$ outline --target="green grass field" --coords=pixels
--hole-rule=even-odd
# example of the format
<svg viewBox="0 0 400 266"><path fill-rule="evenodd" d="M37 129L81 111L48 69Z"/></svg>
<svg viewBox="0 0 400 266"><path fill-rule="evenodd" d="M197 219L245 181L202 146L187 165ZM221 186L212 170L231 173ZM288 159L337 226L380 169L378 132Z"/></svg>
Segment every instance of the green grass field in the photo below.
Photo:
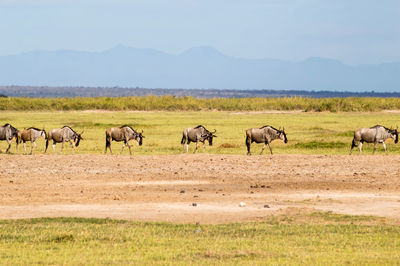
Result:
<svg viewBox="0 0 400 266"><path fill-rule="evenodd" d="M256 223L216 225L201 225L187 224L181 225L165 223L142 223L126 221L101 219L61 218L47 218L23 220L12 220L0 221L0 263L4 265L17 264L67 264L71 265L96 264L158 264L177 265L198 264L202 265L219 264L286 264L341 265L345 264L360 265L396 265L400 260L400 226L386 224L384 219L365 216L336 215L329 213L311 213L292 216L281 215L264 222Z"/></svg>
<svg viewBox="0 0 400 266"><path fill-rule="evenodd" d="M299 216L284 216L272 217L267 221L256 223L217 225L204 225L156 223L143 223L102 219L60 218L47 219L7 220L0 221L0 264L172 264L249 264L338 264L397 264L400 260L400 226L387 224L385 219L372 217L335 215L330 213L312 213ZM217 129L217 136L212 147L207 146L207 152L217 154L246 154L245 141L245 130L252 127L260 127L264 125L284 126L288 134L288 145L276 140L271 146L276 154L348 154L354 129L379 124L389 126L398 124L398 114L386 112L317 113L313 112L287 113L251 113L222 111L170 112L147 112L29 111L1 111L0 124L9 123L20 129L32 126L48 129L69 125L79 132L84 130L85 139L75 153L104 153L105 131L109 127L127 124L144 131L145 137L143 147L133 146L135 155L177 154L183 152L180 143L183 128L204 124L209 130ZM400 146L388 140L389 154L400 154ZM45 143L42 138L38 143L38 152L43 152ZM373 145L364 145L365 154L371 153ZM118 153L122 143L113 143L114 152ZM253 154L258 153L263 145L253 145ZM1 141L0 148L3 152L7 144ZM64 154L71 154L67 144ZM384 154L381 145L377 154ZM11 151L15 154L15 141ZM57 151L61 150L58 143ZM130 154L125 149L124 154Z"/></svg>
<svg viewBox="0 0 400 266"><path fill-rule="evenodd" d="M206 152L213 154L246 154L245 139L245 130L252 127L260 127L264 125L271 125L277 127L284 126L288 137L288 144L284 144L280 141L273 141L272 146L274 153L279 154L348 154L354 130L361 127L370 127L376 124L395 127L399 122L399 114L391 112L334 113L326 112L321 113L309 112L287 113L259 113L206 111L192 112L161 112L156 111L142 112L96 112L80 111L48 112L31 111L27 112L17 111L1 111L0 116L0 124L10 123L19 129L34 126L47 129L58 128L64 125L69 125L79 132L84 131L84 139L75 153L103 153L105 144L105 132L107 128L127 124L138 130L144 130L145 137L143 146L133 145L134 154L143 155L177 154L183 152L180 143L183 129L201 124L210 130L217 129L217 136L212 147L206 146ZM389 154L400 154L400 145L395 145L392 140L387 140ZM122 143L112 142L114 153L119 153ZM367 155L372 152L373 144L365 144L363 149ZM44 152L44 141L42 138L38 143L37 152ZM261 150L262 144L252 144L254 155ZM0 148L3 152L7 146L5 141L0 143ZM70 154L70 146L66 145L64 154ZM379 144L377 154L383 154L383 148ZM15 141L11 150L15 154ZM57 144L56 148L59 152L61 144ZM190 151L194 150L194 144L191 144ZM129 154L127 148L123 154ZM267 147L265 154L269 152Z"/></svg>

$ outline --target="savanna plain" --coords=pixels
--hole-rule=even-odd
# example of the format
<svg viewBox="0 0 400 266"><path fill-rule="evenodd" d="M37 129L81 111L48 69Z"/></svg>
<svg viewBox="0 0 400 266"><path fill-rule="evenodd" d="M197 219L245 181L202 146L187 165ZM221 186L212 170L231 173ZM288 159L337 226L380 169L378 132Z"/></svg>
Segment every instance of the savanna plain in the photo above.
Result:
<svg viewBox="0 0 400 266"><path fill-rule="evenodd" d="M45 139L39 139L33 155L25 155L21 144L17 153L14 140L10 154L5 154L6 142L0 142L0 228L0 263L5 264L236 264L397 264L400 260L400 147L391 140L386 141L389 155L385 155L381 145L372 156L372 144L364 144L362 157L355 150L349 155L353 132L356 128L373 126L377 124L396 127L399 122L400 113L396 111L333 112L275 111L271 110L245 111L241 110L219 111L202 110L194 111L133 111L97 110L63 111L35 110L13 111L0 111L0 124L9 123L19 129L35 126L47 130L67 125L79 132L84 131L83 140L73 155L68 144L61 155L59 143L54 154L51 147L44 155ZM285 127L288 143L277 141L272 142L273 157L266 148L263 155L258 155L263 144L252 144L252 156L246 156L245 129L264 126ZM104 155L106 128L125 124L144 132L145 139L142 146L132 143L133 156L129 156L127 148L120 154L122 143L112 142L114 155ZM194 143L190 146L188 154L184 154L181 143L182 130L201 124L210 130L217 130L213 146L206 145L206 152L201 148L193 155Z"/></svg>

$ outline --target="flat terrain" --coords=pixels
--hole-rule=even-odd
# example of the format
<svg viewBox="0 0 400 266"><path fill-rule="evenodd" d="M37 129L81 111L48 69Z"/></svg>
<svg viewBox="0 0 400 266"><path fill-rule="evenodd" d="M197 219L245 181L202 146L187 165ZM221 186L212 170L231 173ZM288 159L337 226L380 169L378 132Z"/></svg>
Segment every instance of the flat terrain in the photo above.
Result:
<svg viewBox="0 0 400 266"><path fill-rule="evenodd" d="M351 113L319 113L295 111L241 112L141 112L116 112L96 110L97 111L89 111L41 112L35 111L27 112L14 112L8 111L0 112L0 126L8 122L18 129L31 127L44 128L46 131L68 125L78 132L84 131L83 135L84 139L76 149L75 154L103 154L105 146L105 131L109 128L128 124L138 131L144 130L145 138L141 147L131 141L134 155L177 155L182 153L181 139L183 129L201 124L212 131L216 128L218 137L214 139L212 147L206 145L206 152L210 154L227 154L246 155L245 134L246 129L271 125L277 128L284 127L287 134L288 141L287 145L277 140L272 143L272 148L275 154L348 155L355 129L363 127L369 127L379 124L389 127L399 125L399 112ZM392 139L388 139L386 143L390 155L400 155L400 144L395 145ZM41 137L37 142L36 154L44 153L45 148L45 140ZM123 143L112 141L112 148L114 153L119 153ZM262 144L252 144L252 153L257 154L261 151ZM362 151L371 155L373 144L365 144ZM4 141L0 141L0 153L5 151L8 144ZM71 154L71 149L69 145L65 145L63 154ZM377 155L385 154L380 143L377 148ZM16 153L14 140L10 152ZM59 154L62 146L57 143L56 150ZM22 145L20 145L19 154L24 153ZM129 154L128 149L124 148L123 155ZM193 142L188 150L192 152L194 148ZM32 144L27 142L28 153ZM50 143L48 153L53 153ZM267 147L265 153L269 152Z"/></svg>
<svg viewBox="0 0 400 266"><path fill-rule="evenodd" d="M167 221L181 223L218 223L256 221L262 221L276 214L295 208L328 211L336 213L356 215L360 214L382 216L396 220L400 219L400 156L370 155L361 156L335 155L271 155L257 156L202 154L189 154L146 156L88 155L0 155L0 219L40 217L88 217L129 219L139 221Z"/></svg>

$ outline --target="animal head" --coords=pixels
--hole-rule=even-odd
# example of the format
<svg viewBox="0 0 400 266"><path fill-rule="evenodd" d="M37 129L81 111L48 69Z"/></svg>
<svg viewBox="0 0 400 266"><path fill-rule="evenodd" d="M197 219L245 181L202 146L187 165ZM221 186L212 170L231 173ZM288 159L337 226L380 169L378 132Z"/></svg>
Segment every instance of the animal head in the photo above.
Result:
<svg viewBox="0 0 400 266"><path fill-rule="evenodd" d="M82 141L83 139L82 135L84 131L83 130L80 134L76 133L75 132L74 139L75 147L78 147L81 139Z"/></svg>
<svg viewBox="0 0 400 266"><path fill-rule="evenodd" d="M40 136L42 137L43 136L46 140L47 138L47 134L44 128L41 130Z"/></svg>
<svg viewBox="0 0 400 266"><path fill-rule="evenodd" d="M143 134L143 129L141 132L137 133L136 134L135 139L138 143L140 147L143 143L143 138L145 138L145 136Z"/></svg>
<svg viewBox="0 0 400 266"><path fill-rule="evenodd" d="M278 133L278 135L281 140L285 142L283 143L287 143L288 142L284 127L283 128L281 131L279 128Z"/></svg>
<svg viewBox="0 0 400 266"><path fill-rule="evenodd" d="M397 128L395 129L390 129L389 132L390 133L392 138L393 138L394 142L394 143L398 143L398 132Z"/></svg>
<svg viewBox="0 0 400 266"><path fill-rule="evenodd" d="M10 124L8 123L7 123L2 126L4 127L9 127L10 131L11 131L12 137L18 137L18 129L17 129Z"/></svg>
<svg viewBox="0 0 400 266"><path fill-rule="evenodd" d="M213 144L213 138L218 136L214 135L215 132L216 134L216 129L214 129L214 132L210 132L208 131L201 135L201 139L203 140L207 140L209 142L209 146L212 146Z"/></svg>

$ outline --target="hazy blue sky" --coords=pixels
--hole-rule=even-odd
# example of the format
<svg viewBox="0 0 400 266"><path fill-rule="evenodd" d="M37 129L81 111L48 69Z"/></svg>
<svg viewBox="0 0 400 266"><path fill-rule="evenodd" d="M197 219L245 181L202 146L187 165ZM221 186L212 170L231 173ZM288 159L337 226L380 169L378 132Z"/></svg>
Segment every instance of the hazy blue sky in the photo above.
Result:
<svg viewBox="0 0 400 266"><path fill-rule="evenodd" d="M5 55L39 49L53 50L66 49L98 51L110 48L118 44L141 48L152 48L171 53L179 53L189 48L206 45L212 46L226 54L239 57L254 58L275 58L293 60L299 60L312 56L318 56L338 59L349 64L374 63L400 61L400 0L392 0L371 1L363 0L180 0L0 0L0 55Z"/></svg>

